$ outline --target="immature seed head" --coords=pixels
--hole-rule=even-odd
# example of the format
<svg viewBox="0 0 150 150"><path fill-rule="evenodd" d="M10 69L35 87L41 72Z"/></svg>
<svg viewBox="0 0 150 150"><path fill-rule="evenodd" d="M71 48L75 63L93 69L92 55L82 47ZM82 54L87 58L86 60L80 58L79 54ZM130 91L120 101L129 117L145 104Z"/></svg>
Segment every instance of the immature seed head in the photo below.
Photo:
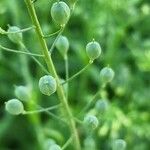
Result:
<svg viewBox="0 0 150 150"><path fill-rule="evenodd" d="M30 99L30 95L28 87L24 86L15 86L15 92L14 90L15 94L15 95L19 100L24 101L28 101Z"/></svg>
<svg viewBox="0 0 150 150"><path fill-rule="evenodd" d="M114 77L115 74L113 70L109 67L104 67L100 72L100 80L104 83L111 82Z"/></svg>
<svg viewBox="0 0 150 150"><path fill-rule="evenodd" d="M62 150L62 149L59 145L55 144L52 144L49 149L50 150Z"/></svg>
<svg viewBox="0 0 150 150"><path fill-rule="evenodd" d="M61 25L65 25L67 22L70 16L70 8L69 7L65 2L59 1L60 2L56 2L52 5L51 10L51 15L53 19L57 24Z"/></svg>
<svg viewBox="0 0 150 150"><path fill-rule="evenodd" d="M108 104L109 105L107 100L105 99L101 99L97 101L95 105L95 108L97 112L102 113L106 112L108 108Z"/></svg>
<svg viewBox="0 0 150 150"><path fill-rule="evenodd" d="M100 56L101 52L101 48L99 43L93 40L93 41L88 43L86 46L86 52L88 56L90 59L91 61L92 59L92 61L96 59Z"/></svg>
<svg viewBox="0 0 150 150"><path fill-rule="evenodd" d="M84 121L83 121L85 125L91 129L94 129L98 127L99 122L96 116L92 115L87 115L86 117L85 115Z"/></svg>
<svg viewBox="0 0 150 150"><path fill-rule="evenodd" d="M58 39L56 43L56 47L59 51L62 56L65 57L66 53L67 54L69 47L69 42L67 38L67 37L61 35Z"/></svg>
<svg viewBox="0 0 150 150"><path fill-rule="evenodd" d="M18 43L22 41L22 33L10 33L12 34L8 34L8 38L14 43ZM9 26L8 31L9 32L15 32L20 31L20 28L15 26Z"/></svg>
<svg viewBox="0 0 150 150"><path fill-rule="evenodd" d="M113 143L113 150L125 150L126 148L126 142L122 139L116 139Z"/></svg>
<svg viewBox="0 0 150 150"><path fill-rule="evenodd" d="M24 107L22 103L22 102L17 99L12 99L10 100L5 103L5 106L6 112L7 110L10 114L14 115L18 115L23 113L24 111Z"/></svg>
<svg viewBox="0 0 150 150"><path fill-rule="evenodd" d="M49 75L44 75L46 76L41 77L39 81L39 88L42 94L49 96L55 92L57 87L55 78Z"/></svg>

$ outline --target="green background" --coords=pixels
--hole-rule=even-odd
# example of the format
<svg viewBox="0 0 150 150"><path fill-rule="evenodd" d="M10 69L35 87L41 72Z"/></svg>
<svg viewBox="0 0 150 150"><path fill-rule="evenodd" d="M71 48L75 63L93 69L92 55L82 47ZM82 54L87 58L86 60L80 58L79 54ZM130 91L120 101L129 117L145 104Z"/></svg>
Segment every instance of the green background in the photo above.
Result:
<svg viewBox="0 0 150 150"><path fill-rule="evenodd" d="M127 150L149 150L150 144L150 4L149 0L79 0L75 8L75 10L63 34L68 37L70 43L70 47L68 55L69 61L69 73L71 76L88 63L88 58L85 49L87 43L94 39L99 42L102 48L102 55L85 72L69 84L69 103L75 116L80 112L96 92L100 84L99 73L102 68L108 65L115 71L115 77L111 84L110 82L102 93L110 101L108 111L104 114L99 114L100 123L99 127L92 133L79 124L78 129L80 136L81 142L85 150L91 146L93 150L111 150L111 140L118 138L124 139L127 143ZM36 116L12 116L5 111L4 106L4 102L15 97L14 92L14 85L26 85L25 79L27 75L21 71L26 69L22 65L21 56L18 54L11 53L0 50L0 150L37 150L39 143L36 137L45 137L44 144L50 138L54 139L58 144L63 145L70 135L67 126L60 121L44 113ZM24 28L32 26L24 1L18 0L0 0L0 26L7 31L7 24ZM36 103L44 107L49 107L59 102L55 93L50 97L44 96L39 92L38 85L39 78L45 74L29 56L27 59L32 82L31 83L34 88L33 99L36 100ZM50 13L51 6L54 0L39 0L34 4L44 33L47 34L57 31L59 28L52 20ZM33 30L23 34L23 39L26 46L29 50L35 53L40 53L41 49L37 38ZM65 78L65 71L63 59L56 48L52 55L53 60L56 67L57 71L61 78ZM7 36L0 35L0 44L6 47L14 49L20 49L17 45L12 43ZM49 48L56 36L46 39ZM55 114L63 119L63 114L59 111L54 111ZM34 107L28 108L28 104L24 104L26 109L33 110ZM94 105L93 103L88 111L94 111ZM67 4L71 6L71 0L66 0ZM83 120L84 115L81 115L78 119ZM86 144L85 140L87 137L90 139ZM44 60L39 59L44 66ZM72 147L67 148L71 150Z"/></svg>

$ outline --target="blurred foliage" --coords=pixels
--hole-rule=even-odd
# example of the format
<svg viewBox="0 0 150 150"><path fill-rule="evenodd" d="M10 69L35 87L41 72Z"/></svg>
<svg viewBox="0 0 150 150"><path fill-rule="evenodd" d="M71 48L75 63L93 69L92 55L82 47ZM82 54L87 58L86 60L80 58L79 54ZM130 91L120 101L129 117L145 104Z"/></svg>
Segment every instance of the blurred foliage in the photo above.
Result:
<svg viewBox="0 0 150 150"><path fill-rule="evenodd" d="M115 70L115 79L105 88L104 95L109 101L109 108L107 112L103 114L98 114L100 121L100 126L95 132L91 134L82 127L78 127L82 144L86 150L90 147L94 150L110 150L112 140L118 138L124 139L127 143L127 150L149 150L150 146L150 58L150 0L79 0L75 8L75 10L64 33L68 38L70 42L69 59L69 71L70 75L74 74L88 62L88 59L85 50L86 43L90 41L94 38L101 44L102 50L102 56L85 72L81 76L74 80L69 85L69 102L74 114L78 114L98 89L99 85L99 72L102 67L109 65ZM67 126L44 113L38 116L42 128L35 127L37 121L31 121L32 117L22 116L11 116L4 111L4 102L14 97L14 85L25 85L26 83L21 72L22 68L19 54L13 54L8 52L0 51L0 150L38 150L37 132L44 134L46 139L53 138L58 144L62 145L69 137L68 131L63 129ZM14 25L23 28L31 26L31 21L23 1L15 0L0 0L0 26L7 31L7 25ZM58 103L56 95L49 97L43 96L38 89L38 79L44 74L30 57L28 58L29 68L32 79L32 84L34 88L34 94L38 104L44 107L53 105ZM60 28L52 21L50 14L51 5L55 1L38 0L35 5L38 16L44 32L48 34L54 32ZM40 53L40 47L36 36L33 31L24 33L24 42L30 51ZM59 75L63 78L65 77L64 70L64 61L56 49L52 56ZM10 48L18 49L17 45L10 42L6 36L0 35L0 44ZM52 43L54 38L46 39L49 47ZM63 119L60 111L53 112ZM64 0L71 6L73 0ZM83 115L79 118L83 121ZM29 109L27 104L25 108ZM91 108L94 109L94 104Z"/></svg>

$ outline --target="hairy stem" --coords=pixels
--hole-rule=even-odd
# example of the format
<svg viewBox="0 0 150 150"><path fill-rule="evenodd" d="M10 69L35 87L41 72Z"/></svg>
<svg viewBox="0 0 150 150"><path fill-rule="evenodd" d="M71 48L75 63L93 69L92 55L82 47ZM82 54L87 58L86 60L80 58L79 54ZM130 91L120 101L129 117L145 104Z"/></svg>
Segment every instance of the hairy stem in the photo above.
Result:
<svg viewBox="0 0 150 150"><path fill-rule="evenodd" d="M43 33L41 29L40 23L39 22L33 5L31 0L25 0L26 5L28 9L28 11L32 20L33 24L36 28L35 28L37 36L38 36L40 44L41 44L42 50L45 57L45 61L51 74L55 77L57 84L57 93L60 100L62 104L64 109L63 109L68 120L69 124L69 126L73 135L74 147L76 150L80 150L80 144L78 134L76 128L75 122L72 116L73 116L71 111L70 109L67 101L61 84L60 84L58 76L55 68L50 54L49 53L48 48L46 42L43 37Z"/></svg>

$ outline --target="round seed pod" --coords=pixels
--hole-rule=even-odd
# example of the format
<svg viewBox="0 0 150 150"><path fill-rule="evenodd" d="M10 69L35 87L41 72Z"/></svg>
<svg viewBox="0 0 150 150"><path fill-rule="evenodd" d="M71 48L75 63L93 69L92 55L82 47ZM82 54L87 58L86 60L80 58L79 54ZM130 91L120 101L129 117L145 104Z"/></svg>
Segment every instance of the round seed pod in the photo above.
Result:
<svg viewBox="0 0 150 150"><path fill-rule="evenodd" d="M69 47L69 42L67 38L67 37L61 35L58 39L56 43L56 47L59 51L62 56L65 57L66 53L67 54Z"/></svg>
<svg viewBox="0 0 150 150"><path fill-rule="evenodd" d="M125 150L126 148L126 142L122 139L116 139L113 143L113 150Z"/></svg>
<svg viewBox="0 0 150 150"><path fill-rule="evenodd" d="M50 150L62 150L62 149L59 145L55 144L52 144L49 149Z"/></svg>
<svg viewBox="0 0 150 150"><path fill-rule="evenodd" d="M12 34L8 34L8 37L12 42L17 44L22 41L22 33L10 33ZM20 31L20 28L15 26L9 26L8 30L6 31L9 32L15 32Z"/></svg>
<svg viewBox="0 0 150 150"><path fill-rule="evenodd" d="M85 125L91 129L94 129L98 127L99 122L96 116L92 115L87 115L86 117L85 115L84 121L83 121Z"/></svg>
<svg viewBox="0 0 150 150"><path fill-rule="evenodd" d="M49 96L55 92L57 87L55 78L49 75L44 75L46 76L41 77L39 81L39 88L42 94Z"/></svg>
<svg viewBox="0 0 150 150"><path fill-rule="evenodd" d="M30 95L29 90L26 86L15 86L15 92L14 90L15 95L19 100L27 102L25 101L28 101L30 99Z"/></svg>
<svg viewBox="0 0 150 150"><path fill-rule="evenodd" d="M113 70L109 67L104 67L100 72L100 78L103 83L111 82L114 77L115 74Z"/></svg>
<svg viewBox="0 0 150 150"><path fill-rule="evenodd" d="M67 22L70 16L70 8L69 7L65 2L59 1L60 2L56 2L52 5L51 10L51 15L53 19L57 24L61 25L65 25Z"/></svg>
<svg viewBox="0 0 150 150"><path fill-rule="evenodd" d="M101 99L97 101L95 105L95 108L97 112L102 113L106 112L108 108L108 104L109 105L107 100L105 99Z"/></svg>
<svg viewBox="0 0 150 150"><path fill-rule="evenodd" d="M92 59L92 61L96 59L100 56L101 52L101 48L99 43L93 40L93 41L88 43L86 46L86 52L88 56L90 59L91 61Z"/></svg>
<svg viewBox="0 0 150 150"><path fill-rule="evenodd" d="M22 103L22 102L17 99L12 99L10 100L5 103L5 106L6 112L7 110L10 114L14 115L18 115L23 113L24 111L24 107Z"/></svg>

